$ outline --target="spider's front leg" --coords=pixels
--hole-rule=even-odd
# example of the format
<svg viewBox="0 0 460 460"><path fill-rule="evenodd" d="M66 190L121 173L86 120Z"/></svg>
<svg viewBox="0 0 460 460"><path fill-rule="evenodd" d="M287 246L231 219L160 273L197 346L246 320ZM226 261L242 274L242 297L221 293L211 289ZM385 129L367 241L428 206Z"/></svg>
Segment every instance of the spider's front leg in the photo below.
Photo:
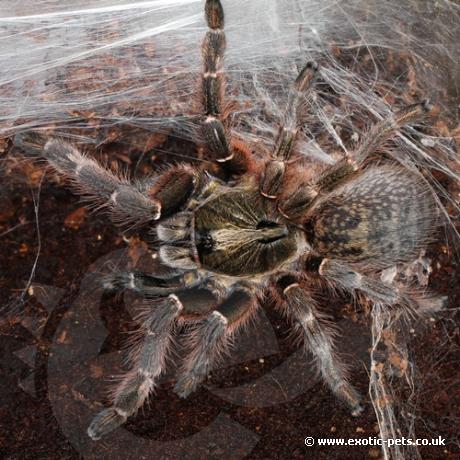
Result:
<svg viewBox="0 0 460 460"><path fill-rule="evenodd" d="M204 380L222 354L226 349L232 336L245 324L254 313L257 307L256 301L253 293L245 288L237 288L231 292L229 296L223 300L211 314L201 322L194 326L189 336L189 341L192 351L186 360L175 388L175 393L184 398L197 389L198 385Z"/></svg>
<svg viewBox="0 0 460 460"><path fill-rule="evenodd" d="M136 185L104 168L94 160L84 155L69 143L56 139L51 139L46 143L42 154L53 168L70 180L71 185L82 195L104 207L108 208L114 221L123 224L142 224L157 220L161 217L177 211L187 200L195 190L197 179L195 171L187 166L180 166L174 167L152 180L141 185Z"/></svg>
<svg viewBox="0 0 460 460"><path fill-rule="evenodd" d="M229 135L223 123L224 111L224 102L223 104L225 82L222 70L222 66L226 44L226 39L224 31L224 12L220 0L207 0L205 7L205 17L209 29L205 36L202 45L203 66L202 87L202 101L205 118L203 122L202 130L206 145L213 159L221 163L227 162L233 158L233 154L230 149L229 142Z"/></svg>
<svg viewBox="0 0 460 460"><path fill-rule="evenodd" d="M219 163L223 171L230 176L243 174L252 168L252 153L246 143L239 139L232 139L227 121L230 105L224 101L225 91L225 78L223 70L223 64L226 45L226 39L224 29L224 10L220 0L206 0L205 9L205 18L209 29L202 43L202 48L203 69L200 96L200 101L202 105L203 114L201 130L206 149L211 159Z"/></svg>
<svg viewBox="0 0 460 460"><path fill-rule="evenodd" d="M285 180L286 167L294 148L299 129L303 121L306 103L306 96L311 88L319 66L313 62L308 62L300 72L289 92L287 106L284 116L283 122L280 127L275 146L274 158L266 163L260 182L260 193L267 198L274 200L278 198L280 191Z"/></svg>
<svg viewBox="0 0 460 460"><path fill-rule="evenodd" d="M324 380L338 399L342 400L350 409L353 416L357 416L362 412L361 397L348 381L346 369L335 350L333 338L335 332L331 324L320 312L315 301L304 287L294 278L290 276L285 276L278 281L278 286L285 303L287 316L294 320L295 325L300 330L305 346L313 355Z"/></svg>

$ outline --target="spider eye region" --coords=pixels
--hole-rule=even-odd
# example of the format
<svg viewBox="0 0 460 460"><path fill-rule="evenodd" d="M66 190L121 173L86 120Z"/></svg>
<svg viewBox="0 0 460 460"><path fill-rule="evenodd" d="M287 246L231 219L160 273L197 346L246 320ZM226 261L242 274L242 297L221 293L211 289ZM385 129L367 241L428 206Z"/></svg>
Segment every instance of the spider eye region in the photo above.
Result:
<svg viewBox="0 0 460 460"><path fill-rule="evenodd" d="M214 241L209 231L205 231L203 232L196 232L195 235L195 241L197 249L200 254L208 254L212 253L214 246Z"/></svg>
<svg viewBox="0 0 460 460"><path fill-rule="evenodd" d="M194 227L193 232L196 251L202 268L206 269L212 272L233 276L244 277L271 272L282 267L297 255L299 232L289 228L286 224L268 216L257 191L245 190L231 190L220 194L206 201L194 211Z"/></svg>

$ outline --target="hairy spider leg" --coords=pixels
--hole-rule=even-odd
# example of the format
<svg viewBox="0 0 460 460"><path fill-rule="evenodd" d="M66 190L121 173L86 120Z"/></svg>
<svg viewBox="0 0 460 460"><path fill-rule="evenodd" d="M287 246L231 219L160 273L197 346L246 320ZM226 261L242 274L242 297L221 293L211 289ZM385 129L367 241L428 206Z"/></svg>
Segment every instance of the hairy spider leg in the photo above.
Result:
<svg viewBox="0 0 460 460"><path fill-rule="evenodd" d="M373 125L368 131L355 151L353 157L346 157L335 164L326 169L315 182L313 186L314 190L318 193L331 191L339 184L345 181L353 175L362 165L369 156L374 153L400 130L403 126L423 118L431 110L431 106L427 100L406 106L398 111L393 115Z"/></svg>
<svg viewBox="0 0 460 460"><path fill-rule="evenodd" d="M318 270L318 274L328 280L333 286L337 286L350 293L360 292L374 304L378 304L396 312L401 312L406 317L413 317L423 314L430 310L436 310L441 309L446 299L441 296L435 296L426 292L422 295L410 294L399 288L360 273L345 263L337 260L325 258L319 263ZM315 265L318 265L318 259Z"/></svg>
<svg viewBox="0 0 460 460"><path fill-rule="evenodd" d="M223 61L226 45L226 39L224 31L224 12L220 0L207 0L205 6L205 17L209 29L206 33L202 45L203 70L202 81L202 101L205 118L203 122L202 131L209 152L214 160L221 163L231 160L233 156L229 144L229 135L222 121L224 109L223 104L225 84L222 68Z"/></svg>
<svg viewBox="0 0 460 460"><path fill-rule="evenodd" d="M301 71L289 91L287 106L275 145L274 158L266 163L260 182L260 193L264 196L270 199L276 200L282 187L285 177L286 166L294 147L298 132L303 120L303 115L305 111L305 97L312 86L318 67L316 63L312 62L308 62Z"/></svg>
<svg viewBox="0 0 460 460"><path fill-rule="evenodd" d="M203 71L201 85L201 100L204 115L201 128L206 149L212 160L217 162L225 173L229 176L240 175L253 168L252 150L242 139L232 138L226 122L231 106L224 101L225 91L225 79L223 69L223 64L226 45L226 39L224 29L224 11L220 0L207 0L205 6L205 18L209 29L206 33L202 43L201 51L203 63Z"/></svg>
<svg viewBox="0 0 460 460"><path fill-rule="evenodd" d="M125 423L129 416L137 412L151 392L164 368L167 355L172 343L172 334L176 319L183 310L183 305L176 295L172 294L158 301L146 300L145 311L142 319L145 335L139 348L133 355L135 363L131 371L126 374L121 382L116 388L112 405L98 413L94 418L87 431L89 436L95 441Z"/></svg>
<svg viewBox="0 0 460 460"><path fill-rule="evenodd" d="M307 62L295 80L289 91L287 106L279 131L275 146L274 158L266 163L260 181L260 193L267 198L277 201L277 206L280 213L289 220L293 220L303 215L317 194L315 190L307 184L302 184L287 196L280 196L287 179L286 175L291 155L294 149L300 127L304 119L306 108L306 96L312 88L319 66L314 62Z"/></svg>
<svg viewBox="0 0 460 460"><path fill-rule="evenodd" d="M195 172L188 166L177 166L157 177L150 187L141 187L129 182L126 178L122 178L104 168L94 160L84 155L70 144L58 139L51 139L45 144L43 155L54 169L68 178L77 192L101 206L108 208L115 223L136 225L158 220L163 216L177 211L193 193L197 181Z"/></svg>
<svg viewBox="0 0 460 460"><path fill-rule="evenodd" d="M159 377L164 370L167 358L172 348L174 331L177 324L195 322L209 314L217 306L217 298L210 290L202 287L176 288L175 293L162 298L149 298L152 293L151 286L143 286L139 290L146 296L137 319L142 326L137 335L138 339L131 349L128 361L135 363L130 371L124 375L122 379L113 392L113 398L111 406L103 410L95 416L88 429L89 436L96 440L117 428L121 425L142 406L156 385ZM137 281L142 278L144 284L147 276L138 274ZM148 283L153 283L152 276Z"/></svg>
<svg viewBox="0 0 460 460"><path fill-rule="evenodd" d="M194 327L188 337L190 346L192 350L186 360L174 390L180 397L185 398L191 393L196 390L199 385L206 377L228 346L232 337L253 315L257 307L254 296L249 290L242 288L236 288L224 299L210 315Z"/></svg>
<svg viewBox="0 0 460 460"><path fill-rule="evenodd" d="M318 269L319 274L336 285L340 286L343 290L353 293L357 291L361 292L373 303L381 304L401 310L410 315L414 314L417 308L415 301L395 286L391 286L388 284L364 275L353 269L345 263L332 259L324 258L321 263Z"/></svg>
<svg viewBox="0 0 460 460"><path fill-rule="evenodd" d="M315 302L309 294L297 281L291 282L286 287L281 278L282 296L285 301L287 313L294 321L301 332L306 350L310 350L314 357L323 379L338 399L346 403L354 417L362 413L361 397L348 381L346 369L336 351L334 345L334 331L332 326L320 312Z"/></svg>
<svg viewBox="0 0 460 460"><path fill-rule="evenodd" d="M304 66L289 89L287 105L279 131L275 146L275 150L274 154L276 158L288 161L293 151L299 130L304 120L306 109L307 96L313 85L318 69L318 64L312 61L308 61Z"/></svg>

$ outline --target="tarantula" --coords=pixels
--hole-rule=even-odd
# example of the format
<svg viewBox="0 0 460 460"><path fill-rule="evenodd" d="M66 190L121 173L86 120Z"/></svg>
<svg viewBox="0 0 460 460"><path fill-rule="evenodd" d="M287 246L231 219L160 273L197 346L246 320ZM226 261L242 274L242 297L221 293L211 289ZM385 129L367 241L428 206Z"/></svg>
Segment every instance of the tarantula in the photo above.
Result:
<svg viewBox="0 0 460 460"><path fill-rule="evenodd" d="M189 323L189 352L181 371L174 392L186 398L206 377L229 342L260 306L263 296L271 295L300 331L306 346L314 356L322 377L335 395L357 416L362 410L361 397L348 380L346 369L334 347L333 328L314 298L318 286L326 284L359 295L372 303L403 312L416 312L428 299L385 284L378 276L380 271L397 263L410 261L432 238L439 223L436 199L423 177L406 170L386 157L375 161L370 157L405 125L422 117L430 108L426 101L405 107L370 128L353 153L331 166L311 171L296 150L296 141L318 73L318 64L308 61L289 89L287 105L273 151L260 150L255 152L241 140L232 138L229 125L229 105L225 103L223 61L226 44L223 9L220 0L206 0L205 15L208 28L202 44L203 71L200 94L202 109L200 128L208 161L225 174L227 181L206 170L206 166L176 165L155 176L136 182L117 176L63 140L51 139L46 142L42 155L55 170L68 178L77 191L107 209L116 223L143 224L154 229L160 260L170 269L161 275L133 271L106 275L103 287L115 290L132 290L144 295L149 306L141 318L145 332L141 345L135 353L133 366L118 386L111 405L97 414L88 429L89 436L96 440L120 426L142 406L164 369L176 324ZM198 300L204 292L206 301Z"/></svg>

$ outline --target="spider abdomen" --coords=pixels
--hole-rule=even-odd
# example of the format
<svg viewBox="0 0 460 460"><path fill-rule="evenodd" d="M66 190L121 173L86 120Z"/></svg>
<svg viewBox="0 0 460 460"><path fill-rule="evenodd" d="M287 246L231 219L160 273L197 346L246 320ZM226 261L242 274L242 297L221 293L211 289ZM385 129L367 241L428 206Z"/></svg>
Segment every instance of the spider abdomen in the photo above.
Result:
<svg viewBox="0 0 460 460"><path fill-rule="evenodd" d="M406 260L415 255L431 238L436 225L436 205L429 187L419 178L394 166L382 166L369 169L355 179L340 187L329 195L312 210L308 225L309 242L316 251L325 256L339 258L359 262L364 261L376 267L382 267Z"/></svg>

